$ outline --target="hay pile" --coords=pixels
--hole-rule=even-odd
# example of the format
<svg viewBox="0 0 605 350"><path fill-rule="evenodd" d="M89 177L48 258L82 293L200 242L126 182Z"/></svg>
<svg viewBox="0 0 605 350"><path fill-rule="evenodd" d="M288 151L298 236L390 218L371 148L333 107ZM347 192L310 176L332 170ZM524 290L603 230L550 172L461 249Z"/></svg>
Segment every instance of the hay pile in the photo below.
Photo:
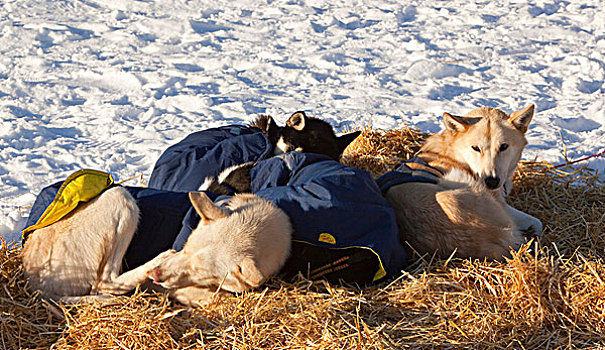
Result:
<svg viewBox="0 0 605 350"><path fill-rule="evenodd" d="M35 348L78 349L335 349L512 348L516 349L605 348L605 188L589 170L581 170L569 177L546 164L524 162L515 176L516 188L510 199L512 205L541 219L546 226L541 242L526 246L509 261L438 260L419 256L414 264L396 280L369 288L344 287L301 279L291 284L274 279L263 289L238 296L222 297L206 308L186 309L172 304L161 294L136 292L133 296L113 299L110 303L85 305L69 308L38 300L27 289L23 278L18 248L2 245L0 251L0 349ZM388 131L364 129L362 135L348 150L344 162L367 170L377 175L414 153L427 135L412 128Z"/></svg>

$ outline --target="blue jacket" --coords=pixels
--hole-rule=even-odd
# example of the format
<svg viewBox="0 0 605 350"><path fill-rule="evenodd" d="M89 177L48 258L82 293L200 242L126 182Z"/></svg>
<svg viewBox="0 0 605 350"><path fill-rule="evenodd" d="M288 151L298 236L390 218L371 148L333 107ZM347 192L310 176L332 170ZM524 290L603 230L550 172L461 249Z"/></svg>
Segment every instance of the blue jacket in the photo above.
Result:
<svg viewBox="0 0 605 350"><path fill-rule="evenodd" d="M407 264L407 256L398 239L398 232L394 211L382 196L380 191L370 174L365 171L343 165L323 155L292 152L281 156L264 159L272 150L271 144L264 134L255 128L235 126L228 126L194 133L172 146L160 157L151 175L150 186L166 190L179 191L196 191L207 175L217 175L228 166L251 161L258 161L251 172L252 192L274 203L288 214L292 222L294 230L293 240L327 248L344 248L355 247L371 250L380 262L375 281L398 274ZM192 211L188 216L188 226L195 227L199 218ZM187 238L185 233L176 238L175 249L180 248Z"/></svg>
<svg viewBox="0 0 605 350"><path fill-rule="evenodd" d="M272 147L265 135L255 128L239 126L227 126L194 133L167 149L158 160L153 170L148 188L126 187L135 198L141 210L142 216L138 229L124 259L126 269L135 268L166 249L182 249L193 228L199 223L199 217L189 202L187 192L197 190L207 176L216 176L227 167L251 161L258 161L251 172L252 192L274 203L289 215L294 228L293 241L331 249L358 248L372 251L378 261L378 269L374 274L375 281L396 275L406 266L407 256L398 239L398 233L394 211L382 196L380 190L369 173L359 169L345 166L323 155L292 152L276 157L265 159L272 151ZM38 197L33 207L27 226L33 225L53 199L61 183L46 187ZM223 198L207 192L213 200L220 202Z"/></svg>
<svg viewBox="0 0 605 350"><path fill-rule="evenodd" d="M229 126L209 129L193 133L176 144L169 147L158 159L153 169L148 186L154 188L176 191L197 191L207 176L216 176L223 170L231 166L251 161L256 161L264 158L272 152L272 145L260 130L253 127L239 126Z"/></svg>

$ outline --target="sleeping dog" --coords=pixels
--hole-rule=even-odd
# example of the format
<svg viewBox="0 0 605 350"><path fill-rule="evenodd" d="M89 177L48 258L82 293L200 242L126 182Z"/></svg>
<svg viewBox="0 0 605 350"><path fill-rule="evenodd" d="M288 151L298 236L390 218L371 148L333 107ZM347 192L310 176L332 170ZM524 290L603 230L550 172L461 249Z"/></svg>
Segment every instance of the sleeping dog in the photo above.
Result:
<svg viewBox="0 0 605 350"><path fill-rule="evenodd" d="M128 189L118 186L108 188L93 200L79 206L65 217L49 226L37 229L26 239L22 254L25 273L31 287L41 291L43 296L71 303L84 299L97 300L129 292L151 278L166 289L173 298L187 306L208 302L210 297L221 290L232 292L242 292L259 286L272 275L278 272L289 254L292 229L288 216L273 204L252 194L235 195L224 208L217 206L203 192L189 192L190 202L202 219L190 235L182 251L168 250L132 270L121 273L123 259L137 231L143 225L140 221L140 206ZM171 233L152 231L152 235L158 239Z"/></svg>

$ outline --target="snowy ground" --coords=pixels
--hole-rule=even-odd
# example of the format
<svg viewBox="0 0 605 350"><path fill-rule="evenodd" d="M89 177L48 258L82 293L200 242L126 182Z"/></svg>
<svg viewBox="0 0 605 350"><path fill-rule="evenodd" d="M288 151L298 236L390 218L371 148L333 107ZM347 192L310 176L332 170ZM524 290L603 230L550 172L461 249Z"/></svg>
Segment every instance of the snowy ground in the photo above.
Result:
<svg viewBox="0 0 605 350"><path fill-rule="evenodd" d="M8 0L0 3L0 235L12 240L17 238L39 189L83 167L109 171L119 180L142 174L145 183L160 152L194 130L249 121L258 113L270 113L282 124L290 113L301 109L328 120L338 129L369 125L380 128L397 128L408 122L433 133L441 129L439 117L445 111L462 115L479 105L498 107L510 113L534 102L538 110L528 134L530 144L524 157L562 163L564 149L571 160L605 150L605 4L602 0L531 2L496 0L341 1L339 6L328 0L295 1L77 0ZM591 159L589 166L604 171L605 157Z"/></svg>

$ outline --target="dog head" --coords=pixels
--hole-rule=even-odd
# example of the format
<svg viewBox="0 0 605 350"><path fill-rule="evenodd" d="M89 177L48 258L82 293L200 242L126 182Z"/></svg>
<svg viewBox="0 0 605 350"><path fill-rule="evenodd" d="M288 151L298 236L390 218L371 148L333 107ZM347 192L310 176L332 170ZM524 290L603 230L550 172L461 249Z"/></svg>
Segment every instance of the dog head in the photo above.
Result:
<svg viewBox="0 0 605 350"><path fill-rule="evenodd" d="M271 203L255 195L249 194L237 195L232 198L227 208L222 208L216 205L203 192L191 192L189 195L192 203L201 218L199 225L193 230L182 251L175 253L150 272L150 277L156 283L167 289L176 289L189 286L204 287L218 287L229 292L242 292L259 286L281 268L289 253L291 230L289 219L283 211Z"/></svg>
<svg viewBox="0 0 605 350"><path fill-rule="evenodd" d="M449 153L456 160L468 166L476 178L480 180L488 189L495 190L500 188L512 177L520 159L523 150L527 143L524 135L534 114L534 106L530 105L524 109L508 115L498 109L483 107L474 110L462 117L444 113L443 117L447 133L451 136Z"/></svg>
<svg viewBox="0 0 605 350"><path fill-rule="evenodd" d="M292 151L323 154L328 156L335 160L339 160L346 147L362 132L358 131L339 136L336 136L331 125L324 121L316 118L306 116L305 112L299 111L291 116L286 122L286 126L280 129L280 133L275 148L275 155Z"/></svg>

